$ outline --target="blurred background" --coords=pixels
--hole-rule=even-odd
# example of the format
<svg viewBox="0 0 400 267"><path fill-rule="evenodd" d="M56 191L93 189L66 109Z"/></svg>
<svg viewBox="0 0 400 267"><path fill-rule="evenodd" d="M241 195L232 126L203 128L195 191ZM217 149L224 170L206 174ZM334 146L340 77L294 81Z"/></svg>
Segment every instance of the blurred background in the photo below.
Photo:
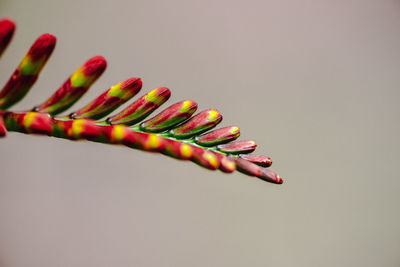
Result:
<svg viewBox="0 0 400 267"><path fill-rule="evenodd" d="M0 144L0 267L109 266L183 266L202 267L206 266L253 267L276 266L400 266L400 178L397 168L400 158L399 94L400 82L400 2L396 0L296 1L267 0L230 1L224 0L118 1L0 0L0 17L10 17L18 23L13 41L0 61L0 79L4 84L34 40L46 31L58 37L57 47L33 89L13 110L28 109L40 103L56 90L75 69L93 55L103 55L108 61L108 68L104 74L74 108L81 107L109 87L129 77L141 77L144 82L143 93L160 86L167 86L173 91L169 104L186 99L197 100L200 109L217 108L224 116L223 126L240 125L243 139L254 139L259 145L257 153L270 156L275 161L271 168L285 178L284 185L274 185L236 173L229 175L200 168L194 164L131 149L87 142L77 142L11 133Z"/></svg>

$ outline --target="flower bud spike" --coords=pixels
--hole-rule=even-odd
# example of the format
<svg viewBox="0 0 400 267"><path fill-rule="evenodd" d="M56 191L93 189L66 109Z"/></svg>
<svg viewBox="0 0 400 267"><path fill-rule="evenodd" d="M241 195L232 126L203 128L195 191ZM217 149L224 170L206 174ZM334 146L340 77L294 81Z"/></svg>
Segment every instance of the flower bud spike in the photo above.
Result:
<svg viewBox="0 0 400 267"><path fill-rule="evenodd" d="M283 183L283 179L276 173L266 168L272 164L270 157L248 154L255 150L257 145L254 141L235 141L240 135L239 127L233 126L212 130L222 119L222 115L215 109L205 110L192 117L197 109L197 103L189 100L178 102L161 111L157 115L147 118L153 112L170 98L171 92L166 86L155 89L144 95L115 115L109 116L106 120L102 119L138 93L142 86L141 78L131 78L113 86L85 106L66 116L54 116L66 110L81 98L106 69L107 63L103 57L97 56L90 59L71 75L63 85L43 103L26 112L10 112L8 108L23 98L37 79L39 74L55 47L56 38L49 34L44 34L37 39L2 90L0 90L0 137L4 137L9 132L44 135L71 140L85 140L106 144L120 145L154 153L160 153L179 160L189 160L205 168L230 173L236 170L250 176L255 176L265 181L277 184ZM12 38L16 25L9 19L0 19L0 56Z"/></svg>
<svg viewBox="0 0 400 267"><path fill-rule="evenodd" d="M105 59L101 56L95 56L89 60L74 72L60 88L46 101L42 104L34 108L34 110L40 112L44 113L48 113L54 115L58 114L64 111L70 107L83 96L94 82L99 78L106 68L107 64Z"/></svg>
<svg viewBox="0 0 400 267"><path fill-rule="evenodd" d="M15 23L11 20L7 18L4 18L0 20L0 57L7 47L11 40L13 36L15 29Z"/></svg>
<svg viewBox="0 0 400 267"><path fill-rule="evenodd" d="M240 131L238 127L234 126L228 126L230 127L226 127L219 129L217 129L207 133L195 137L195 142L199 145L208 147L233 141L233 140L237 139L240 135Z"/></svg>
<svg viewBox="0 0 400 267"><path fill-rule="evenodd" d="M240 154L239 157L249 161L262 167L269 167L272 165L272 161L270 157L262 156L262 155L244 154Z"/></svg>
<svg viewBox="0 0 400 267"><path fill-rule="evenodd" d="M167 130L189 118L197 109L197 103L193 101L188 100L186 101L182 101L175 104L171 106L164 110L154 117L140 124L140 129L147 132L161 132Z"/></svg>
<svg viewBox="0 0 400 267"><path fill-rule="evenodd" d="M222 115L216 110L205 110L194 116L182 125L177 128L170 130L170 134L175 138L182 139L189 138L193 136L204 132L214 127L219 123L220 123L222 119Z"/></svg>
<svg viewBox="0 0 400 267"><path fill-rule="evenodd" d="M222 152L233 154L241 154L250 153L254 151L256 149L257 145L255 141L235 141L230 143L219 145L218 144L217 149Z"/></svg>
<svg viewBox="0 0 400 267"><path fill-rule="evenodd" d="M102 118L107 115L113 111L121 105L130 99L139 92L142 86L142 82L140 78L130 78L120 83L116 84L90 103L84 107L75 112L71 113L70 117L74 119L79 119L88 118L96 120Z"/></svg>
<svg viewBox="0 0 400 267"><path fill-rule="evenodd" d="M49 34L43 34L35 41L28 52L3 88L0 92L0 109L7 109L22 99L28 92L37 79L42 69L55 48L57 38Z"/></svg>
<svg viewBox="0 0 400 267"><path fill-rule="evenodd" d="M124 110L117 114L108 118L106 121L110 124L119 124L132 125L143 120L149 115L156 109L168 100L171 94L170 90L165 87L161 87L151 91L134 102Z"/></svg>

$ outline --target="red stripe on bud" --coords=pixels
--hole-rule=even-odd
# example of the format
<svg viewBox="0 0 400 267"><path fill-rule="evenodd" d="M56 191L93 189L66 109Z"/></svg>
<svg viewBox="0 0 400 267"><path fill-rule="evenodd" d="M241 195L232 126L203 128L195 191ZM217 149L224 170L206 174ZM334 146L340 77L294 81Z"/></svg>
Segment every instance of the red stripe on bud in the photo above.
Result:
<svg viewBox="0 0 400 267"><path fill-rule="evenodd" d="M93 76L99 77L104 71L106 69L107 65L107 63L104 57L102 56L95 56L91 58L85 63L85 64L81 66L81 70L86 77Z"/></svg>

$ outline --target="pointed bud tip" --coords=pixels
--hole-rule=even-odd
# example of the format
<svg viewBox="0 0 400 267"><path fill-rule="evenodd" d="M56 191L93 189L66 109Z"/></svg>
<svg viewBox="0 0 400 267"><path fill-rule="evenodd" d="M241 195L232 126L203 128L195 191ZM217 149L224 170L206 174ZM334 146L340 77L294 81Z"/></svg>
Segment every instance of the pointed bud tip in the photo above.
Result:
<svg viewBox="0 0 400 267"><path fill-rule="evenodd" d="M5 32L14 31L16 25L14 21L8 18L4 18L0 20L0 32Z"/></svg>
<svg viewBox="0 0 400 267"><path fill-rule="evenodd" d="M160 87L151 91L142 97L146 100L146 101L151 102L156 106L158 107L159 106L168 100L171 94L171 92L169 88L165 87Z"/></svg>
<svg viewBox="0 0 400 267"><path fill-rule="evenodd" d="M10 42L15 30L15 23L11 20L7 18L3 18L5 19L0 20L0 55L1 55L9 43Z"/></svg>
<svg viewBox="0 0 400 267"><path fill-rule="evenodd" d="M50 48L55 46L57 39L54 35L47 33L45 33L38 37L32 48L50 47L48 48Z"/></svg>
<svg viewBox="0 0 400 267"><path fill-rule="evenodd" d="M146 95L146 99L149 101L153 101L156 105L160 105L168 100L171 95L171 92L169 88L165 87L161 87L153 90Z"/></svg>
<svg viewBox="0 0 400 267"><path fill-rule="evenodd" d="M255 175L262 180L273 183L277 184L281 184L284 182L283 178L273 171L270 170L266 168L260 167L259 168L260 172L259 175Z"/></svg>
<svg viewBox="0 0 400 267"><path fill-rule="evenodd" d="M141 88L143 83L141 79L142 78L133 77L121 82L121 89L133 88L133 87L137 88Z"/></svg>
<svg viewBox="0 0 400 267"><path fill-rule="evenodd" d="M42 35L38 37L37 41L42 41L40 42L45 41L54 42L56 41L56 37L53 35L49 33L46 33L42 34Z"/></svg>
<svg viewBox="0 0 400 267"><path fill-rule="evenodd" d="M103 56L99 56L99 55L89 59L82 67L82 69L85 75L87 76L91 76L98 73L102 73L106 68L107 66L107 62Z"/></svg>
<svg viewBox="0 0 400 267"><path fill-rule="evenodd" d="M178 103L176 103L181 105L180 110L180 112L184 113L188 113L192 114L196 111L198 106L196 102L191 100L186 100L184 101Z"/></svg>
<svg viewBox="0 0 400 267"><path fill-rule="evenodd" d="M31 47L28 53L28 55L32 58L32 62L40 59L44 56L50 56L50 55L54 49L56 44L56 38L55 36L48 33L45 33L38 37Z"/></svg>

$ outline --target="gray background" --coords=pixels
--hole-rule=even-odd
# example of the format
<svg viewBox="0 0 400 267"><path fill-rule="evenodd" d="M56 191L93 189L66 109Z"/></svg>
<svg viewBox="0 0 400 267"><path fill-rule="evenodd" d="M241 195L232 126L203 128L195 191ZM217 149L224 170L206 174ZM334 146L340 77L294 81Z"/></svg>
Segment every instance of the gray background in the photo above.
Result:
<svg viewBox="0 0 400 267"><path fill-rule="evenodd" d="M12 133L0 143L0 263L1 267L88 266L329 266L400 266L399 163L400 1L309 1L227 1L191 1L183 0L161 1L32 1L0 0L0 17L7 16L17 21L18 29L11 45L0 61L0 79L6 80L36 37L47 31L59 37L56 49L32 92L13 109L25 109L43 101L78 67L91 56L102 54L108 59L108 70L77 106L81 106L115 83L132 76L144 78L143 93L160 86L169 86L174 94L168 104L185 99L197 100L200 109L217 108L225 115L223 125L236 124L241 127L243 139L254 138L259 144L258 153L269 155L274 159L273 169L285 177L285 184L277 186L236 173L231 175L208 171L190 163L130 149L86 142L76 142Z"/></svg>

